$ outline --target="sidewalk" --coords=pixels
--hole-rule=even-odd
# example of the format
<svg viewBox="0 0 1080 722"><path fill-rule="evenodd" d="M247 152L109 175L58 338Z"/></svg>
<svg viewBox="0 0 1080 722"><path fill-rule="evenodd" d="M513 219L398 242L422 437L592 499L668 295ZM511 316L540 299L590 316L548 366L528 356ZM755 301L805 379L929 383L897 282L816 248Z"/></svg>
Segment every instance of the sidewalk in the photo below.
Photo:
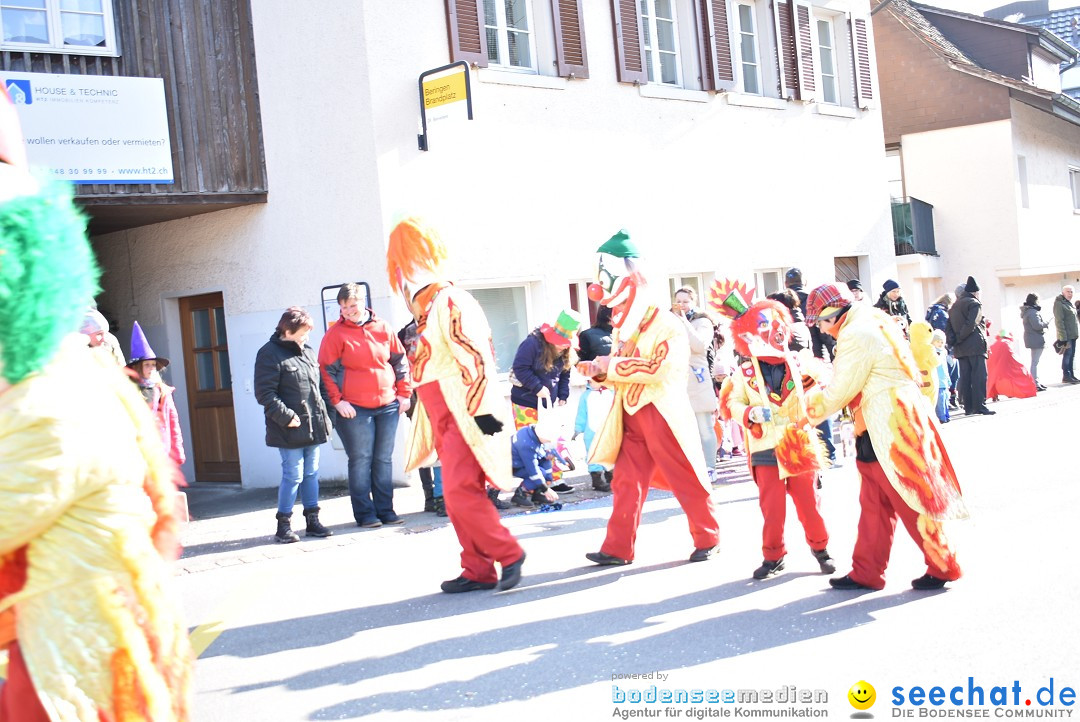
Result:
<svg viewBox="0 0 1080 722"><path fill-rule="evenodd" d="M190 519L180 532L184 550L177 564L177 573L184 574L271 559L356 543L362 539L383 538L399 534L423 533L449 524L449 519L423 510L424 498L420 485L394 489L394 509L405 521L404 525L365 529L356 526L347 489L341 485L320 488L320 521L334 532L333 536L323 539L305 537L302 511L298 502L293 514L292 526L302 539L298 543L281 544L274 541L277 488L242 489L238 484L195 483L181 490L186 494ZM570 472L562 478L577 490L572 493L561 493L559 501L565 505L606 497L611 493L593 491L588 473ZM503 516L542 512L513 507L499 513ZM510 492L503 492L500 497L509 502Z"/></svg>

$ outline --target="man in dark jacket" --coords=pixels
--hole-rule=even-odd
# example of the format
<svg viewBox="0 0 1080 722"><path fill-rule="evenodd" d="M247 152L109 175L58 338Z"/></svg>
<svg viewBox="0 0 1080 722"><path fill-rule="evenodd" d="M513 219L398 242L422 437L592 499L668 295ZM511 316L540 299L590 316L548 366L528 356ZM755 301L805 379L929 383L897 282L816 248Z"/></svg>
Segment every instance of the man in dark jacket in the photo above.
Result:
<svg viewBox="0 0 1080 722"><path fill-rule="evenodd" d="M810 325L809 329L812 350L815 357L824 360L827 349L829 362L835 358L835 339L821 332L816 325ZM802 319L806 316L808 294L803 287L803 279L801 269L792 266L785 274L785 287L798 295ZM836 463L835 445L832 438L832 418L826 418L817 428L825 445L830 462Z"/></svg>
<svg viewBox="0 0 1080 722"><path fill-rule="evenodd" d="M959 362L959 394L967 414L993 415L995 412L987 408L985 403L987 374L986 360L988 353L986 333L981 311L981 303L978 297L979 287L973 277L969 276L962 292L949 311L949 324L954 339L953 354Z"/></svg>
<svg viewBox="0 0 1080 722"><path fill-rule="evenodd" d="M283 313L274 336L257 352L254 374L254 390L256 399L264 408L266 427L266 444L279 450L282 461L283 475L279 485L276 542L287 543L298 541L297 535L291 531L290 521L298 490L303 504L307 536L328 537L332 534L319 520L319 482L318 478L319 448L329 437L330 425L327 400L315 354L306 341L313 325L310 315L302 307L291 307Z"/></svg>
<svg viewBox="0 0 1080 722"><path fill-rule="evenodd" d="M902 320L902 328L905 338L908 338L908 330L912 321L906 302L902 296L902 289L897 281L889 279L884 282L882 292L874 305L889 315Z"/></svg>
<svg viewBox="0 0 1080 722"><path fill-rule="evenodd" d="M1073 365L1077 340L1080 335L1077 314L1072 302L1074 291L1073 286L1067 285L1062 288L1062 293L1055 298L1053 311L1058 342L1065 344L1062 361L1063 383L1080 383L1080 379L1075 377Z"/></svg>

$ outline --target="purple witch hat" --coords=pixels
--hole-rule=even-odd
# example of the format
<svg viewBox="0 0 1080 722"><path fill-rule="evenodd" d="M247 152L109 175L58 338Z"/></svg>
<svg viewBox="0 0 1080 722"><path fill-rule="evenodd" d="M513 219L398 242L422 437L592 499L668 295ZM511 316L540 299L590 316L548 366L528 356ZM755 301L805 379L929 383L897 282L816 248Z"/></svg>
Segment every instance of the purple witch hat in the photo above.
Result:
<svg viewBox="0 0 1080 722"><path fill-rule="evenodd" d="M157 366L159 370L163 369L169 365L170 361L166 358L157 356L150 346L143 331L136 320L133 325L131 340L131 356L127 365L132 368L143 361L152 360L157 361Z"/></svg>

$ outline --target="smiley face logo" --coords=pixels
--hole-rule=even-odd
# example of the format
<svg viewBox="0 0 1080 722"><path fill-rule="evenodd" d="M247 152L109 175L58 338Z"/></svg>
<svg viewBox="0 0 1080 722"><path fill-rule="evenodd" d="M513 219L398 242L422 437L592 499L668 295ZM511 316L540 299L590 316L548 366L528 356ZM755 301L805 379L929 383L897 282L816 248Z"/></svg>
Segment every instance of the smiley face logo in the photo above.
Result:
<svg viewBox="0 0 1080 722"><path fill-rule="evenodd" d="M870 708L876 700L876 692L873 686L865 681L860 681L851 687L848 693L848 698L851 705L858 710L866 710Z"/></svg>

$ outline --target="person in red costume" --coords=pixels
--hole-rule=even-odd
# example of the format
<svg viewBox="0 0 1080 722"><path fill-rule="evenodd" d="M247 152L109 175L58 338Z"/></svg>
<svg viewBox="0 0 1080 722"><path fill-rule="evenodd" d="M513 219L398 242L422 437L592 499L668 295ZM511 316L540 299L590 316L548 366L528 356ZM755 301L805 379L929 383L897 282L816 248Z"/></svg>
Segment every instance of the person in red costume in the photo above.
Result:
<svg viewBox="0 0 1080 722"><path fill-rule="evenodd" d="M695 418L686 393L690 346L680 320L653 300L637 261L639 254L626 231L619 231L597 250L601 255L596 282L589 287L590 298L612 309L613 353L577 364L580 373L615 390L613 405L596 437L588 462L615 469L612 481L613 507L601 551L586 553L586 558L599 565L625 565L633 562L637 531L650 485L671 490L686 514L695 548L689 561L706 561L718 550L719 526L705 471L705 461ZM614 275L603 262L606 254L613 269L620 258L626 275Z"/></svg>
<svg viewBox="0 0 1080 722"><path fill-rule="evenodd" d="M387 268L391 287L402 295L417 321L418 340L412 370L418 400L406 453L406 471L434 464L436 456L442 461L443 491L446 510L462 547L461 558L462 574L440 586L445 594L494 589L508 590L519 583L526 552L503 525L485 490L487 482L507 492L518 486L512 474L510 434L504 428L505 400L495 384L496 368L490 330L483 311L473 296L446 280L441 269L448 252L436 233L414 217L397 224L390 235L387 253ZM495 562L502 566L501 579L496 575Z"/></svg>
<svg viewBox="0 0 1080 722"><path fill-rule="evenodd" d="M759 503L764 521L762 536L763 563L753 574L754 579L766 579L783 570L786 552L784 529L789 494L805 532L805 539L822 572L828 574L835 572L835 565L826 547L829 537L820 510L816 487L820 470L826 466L827 451L815 429L807 425L805 396L817 383L807 370L816 362L808 352L803 359L788 349L793 322L790 312L776 300L758 301L732 320L731 331L737 353L747 359L725 381L721 391L721 417L738 419L746 430L750 469L759 491Z"/></svg>
<svg viewBox="0 0 1080 722"><path fill-rule="evenodd" d="M1033 398L1037 392L1037 386L1029 371L1016 355L1012 337L1008 332L1000 331L996 340L990 347L987 363L987 397L996 401L999 396L1018 398Z"/></svg>
<svg viewBox="0 0 1080 722"><path fill-rule="evenodd" d="M923 552L927 572L910 583L915 590L939 589L962 575L955 553L944 534L943 521L967 517L958 481L935 421L918 385L919 371L898 324L878 309L854 302L846 286L834 283L817 287L808 295L807 321L837 339L832 378L826 386L807 393L807 408L811 424L848 406L853 412L856 436L856 464L861 478L860 495L861 512L850 574L829 580L831 587L842 590L883 589L897 519Z"/></svg>

